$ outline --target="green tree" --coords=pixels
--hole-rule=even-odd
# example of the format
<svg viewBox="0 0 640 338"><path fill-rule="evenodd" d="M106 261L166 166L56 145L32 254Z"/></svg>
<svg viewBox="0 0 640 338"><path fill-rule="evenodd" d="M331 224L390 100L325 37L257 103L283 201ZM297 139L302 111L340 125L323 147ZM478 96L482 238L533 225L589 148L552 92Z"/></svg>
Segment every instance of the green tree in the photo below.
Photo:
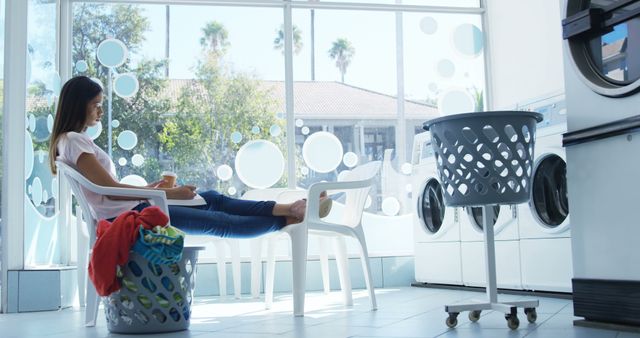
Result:
<svg viewBox="0 0 640 338"><path fill-rule="evenodd" d="M158 162L160 146L158 131L162 129L162 115L169 109L170 103L162 94L166 85L163 76L165 61L143 59L134 65L129 58L123 65L117 68L118 73L134 72L139 82L139 90L134 97L124 99L114 94L112 104L113 119L120 120L120 126L113 129L113 158L117 161L121 156L128 160L135 154L142 154L145 159L143 166L117 166L119 177L136 174L152 181L159 177L160 169ZM89 68L84 74L97 78L104 84L108 84L108 69L99 63L96 56L97 46L106 38L113 37L122 41L127 47L131 55L140 51L145 32L149 30L149 21L143 14L143 9L134 5L109 5L84 3L74 6L73 42L72 53L73 61L85 60ZM133 150L125 150L117 146L117 135L124 130L131 130L137 135L138 143ZM106 150L107 147L107 121L105 117L102 122L104 129L95 142ZM105 87L105 115L107 107L107 95Z"/></svg>
<svg viewBox="0 0 640 338"><path fill-rule="evenodd" d="M228 32L224 26L224 25L216 21L212 21L207 23L203 29L202 28L203 35L200 39L200 43L202 47L206 50L219 54L224 53L229 45L228 38Z"/></svg>
<svg viewBox="0 0 640 338"><path fill-rule="evenodd" d="M269 134L270 127L277 124L284 130L284 122L276 118L277 102L273 99L273 95L255 76L236 71L228 66L222 66L220 60L224 56L215 51L211 50L204 53L196 68L196 78L184 87L174 108L175 113L166 122L160 136L164 151L172 157L175 162L175 168L186 181L192 182L201 187L212 187L222 191L237 182L221 182L215 178L215 167L225 164L234 167L235 154L241 146L249 140L260 139L267 139L275 143L282 149L286 148L282 137L274 138ZM236 131L243 135L243 141L237 144L231 141L231 134ZM258 127L259 132L255 134L251 132L253 127Z"/></svg>
<svg viewBox="0 0 640 338"><path fill-rule="evenodd" d="M293 41L294 53L297 54L302 50L303 44L301 34L302 34L299 28L295 25L292 25L292 31ZM281 25L277 31L277 35L273 42L275 50L280 50L284 55L284 25Z"/></svg>
<svg viewBox="0 0 640 338"><path fill-rule="evenodd" d="M352 59L355 54L355 49L349 40L345 38L339 38L333 42L330 50L328 51L329 57L335 60L336 67L338 68L341 74L341 82L344 83L344 77L347 69L350 64Z"/></svg>

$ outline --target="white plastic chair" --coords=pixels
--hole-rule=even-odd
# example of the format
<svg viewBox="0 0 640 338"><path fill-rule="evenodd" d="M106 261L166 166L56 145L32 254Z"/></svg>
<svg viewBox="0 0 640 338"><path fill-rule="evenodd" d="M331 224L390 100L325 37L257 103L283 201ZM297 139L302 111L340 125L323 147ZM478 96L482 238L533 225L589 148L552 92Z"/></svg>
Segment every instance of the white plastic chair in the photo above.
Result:
<svg viewBox="0 0 640 338"><path fill-rule="evenodd" d="M290 225L280 230L291 236L293 276L293 288L294 316L304 316L304 304L306 276L307 248L309 234L333 237L335 241L336 253L336 260L338 267L339 277L345 305L350 307L353 303L351 285L344 237L351 237L356 239L359 245L361 261L372 310L376 310L377 306L374 292L367 246L361 220L367 198L381 165L381 161L374 161L357 167L348 174L342 182L322 182L311 185L307 195L307 205L304 222ZM346 195L344 212L340 222L330 223L319 218L319 197L322 191L330 191L332 193L344 191ZM273 287L275 275L275 257L272 245L269 245L268 250L265 290L265 302L269 308L273 301ZM291 201L291 194L299 195L299 191L285 192L281 193L278 202ZM329 285L327 279L325 288Z"/></svg>
<svg viewBox="0 0 640 338"><path fill-rule="evenodd" d="M134 189L99 186L91 182L76 170L62 162L56 160L56 164L59 174L60 181L62 188L60 191L60 199L64 204L66 210L70 205L69 201L71 197L67 188L67 184L75 196L81 211L77 216L79 225L77 230L78 234L78 288L82 305L82 294L86 287L86 299L85 326L95 326L98 312L99 302L99 297L92 283L87 282L87 276L88 258L96 240L96 235L97 219L91 207L86 201L83 188L101 195L113 196L132 197L143 199L147 199L151 201L168 215L168 209L165 192L160 190ZM84 229L80 224L79 218L83 218L88 228ZM81 238L87 238L84 236L88 236L89 240L88 246ZM64 210L63 213L68 214Z"/></svg>
<svg viewBox="0 0 640 338"><path fill-rule="evenodd" d="M88 259L96 240L97 217L87 202L82 188L101 195L131 197L150 200L155 205L168 215L168 206L165 192L161 190L105 187L94 184L73 168L60 161L56 161L60 180L60 198L61 222L66 223L70 218L71 195L69 189L75 195L80 208L76 210L78 266L78 289L80 305L84 305L86 292L86 303L85 326L94 326L97 318L99 303L99 297L92 283L88 281ZM236 297L239 297L240 289L240 267L238 241L230 243L231 248L234 279ZM220 291L221 295L226 294L226 271L220 261L224 261L224 253L218 244L218 266ZM199 240L222 240L209 236L199 239L206 236L193 236L199 238L192 240L188 239L192 236L187 236L186 246L190 246ZM86 227L81 224L84 218Z"/></svg>
<svg viewBox="0 0 640 338"><path fill-rule="evenodd" d="M257 238L251 239L251 294L253 298L260 298L260 292L262 265L262 250L265 241L267 243L268 256L273 258L275 254L273 250L275 246L276 241L283 236L289 236L284 232L275 232ZM289 201L280 201L279 198L283 192L291 191L286 188L268 188L266 189L257 189L247 191L242 197L242 199L251 200L276 200L279 202L291 202L296 199L302 198L306 196L306 190L296 190L298 197ZM321 261L324 292L328 294L330 289L329 278L329 274L328 255L326 255L326 250L321 250ZM320 247L324 248L325 241L321 239ZM266 308L270 309L272 303L266 303ZM271 283L269 287L273 288Z"/></svg>

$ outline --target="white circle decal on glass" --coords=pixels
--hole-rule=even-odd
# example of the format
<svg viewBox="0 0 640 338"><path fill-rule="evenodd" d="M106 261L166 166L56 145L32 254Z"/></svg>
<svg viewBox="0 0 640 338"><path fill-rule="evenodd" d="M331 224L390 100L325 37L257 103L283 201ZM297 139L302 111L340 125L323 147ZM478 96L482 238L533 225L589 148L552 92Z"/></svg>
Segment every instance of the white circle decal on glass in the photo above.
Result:
<svg viewBox="0 0 640 338"><path fill-rule="evenodd" d="M51 133L53 128L54 120L53 116L50 113L47 117L47 128L49 132L50 133Z"/></svg>
<svg viewBox="0 0 640 338"><path fill-rule="evenodd" d="M139 82L134 73L124 73L116 76L113 81L113 89L115 94L123 98L129 98L134 96L138 92L139 86Z"/></svg>
<svg viewBox="0 0 640 338"><path fill-rule="evenodd" d="M420 29L426 34L433 34L437 31L438 25L436 20L432 17L427 16L427 17L422 18L420 21Z"/></svg>
<svg viewBox="0 0 640 338"><path fill-rule="evenodd" d="M433 83L429 83L428 88L431 92L437 92L438 88L437 84L432 82Z"/></svg>
<svg viewBox="0 0 640 338"><path fill-rule="evenodd" d="M86 61L84 60L80 60L76 62L75 67L77 71L82 73L83 72L87 71L88 67L88 65Z"/></svg>
<svg viewBox="0 0 640 338"><path fill-rule="evenodd" d="M125 150L130 150L134 148L137 144L138 141L137 136L133 131L127 130L120 133L117 138L117 142L120 147Z"/></svg>
<svg viewBox="0 0 640 338"><path fill-rule="evenodd" d="M274 143L264 140L255 140L245 143L238 151L235 160L235 170L239 179L248 186L252 188L266 188L270 187L279 181L284 173L285 163L284 157L281 151Z"/></svg>
<svg viewBox="0 0 640 338"><path fill-rule="evenodd" d="M27 127L30 132L34 132L36 128L36 119L34 115L33 114L29 114L27 119L28 123Z"/></svg>
<svg viewBox="0 0 640 338"><path fill-rule="evenodd" d="M393 216L397 215L400 210L400 204L398 200L394 197L388 197L383 200L381 208L382 208L383 213L389 216Z"/></svg>
<svg viewBox="0 0 640 338"><path fill-rule="evenodd" d="M32 140L30 134L26 133L25 134L25 179L30 177L32 173L34 164L34 149Z"/></svg>
<svg viewBox="0 0 640 338"><path fill-rule="evenodd" d="M43 116L40 117L36 118L35 125L35 130L33 131L33 135L34 141L39 143L48 140L50 135L50 130L49 132L47 118Z"/></svg>
<svg viewBox="0 0 640 338"><path fill-rule="evenodd" d="M125 166L127 164L127 160L123 157L120 157L118 161L118 164L121 166Z"/></svg>
<svg viewBox="0 0 640 338"><path fill-rule="evenodd" d="M132 156L131 161L133 165L138 167L142 166L144 162L144 158L143 156L139 154L136 154Z"/></svg>
<svg viewBox="0 0 640 338"><path fill-rule="evenodd" d="M93 140L94 140L99 137L102 131L102 122L98 122L97 124L88 128L87 129L85 133Z"/></svg>
<svg viewBox="0 0 640 338"><path fill-rule="evenodd" d="M54 199L58 199L59 192L59 188L58 181L56 177L53 177L51 183L51 187L52 195Z"/></svg>
<svg viewBox="0 0 640 338"><path fill-rule="evenodd" d="M233 169L228 165L222 165L217 168L216 174L221 181L227 181L231 179L233 175Z"/></svg>
<svg viewBox="0 0 640 338"><path fill-rule="evenodd" d="M475 102L472 96L466 91L462 89L450 89L441 94L438 100L438 109L440 114L444 116L453 114L471 112L475 111Z"/></svg>
<svg viewBox="0 0 640 338"><path fill-rule="evenodd" d="M127 184L135 186L145 186L147 185L147 181L142 177L137 175L130 175L123 177L120 181L120 183Z"/></svg>
<svg viewBox="0 0 640 338"><path fill-rule="evenodd" d="M260 128L257 126L253 126L251 130L251 131L253 134L257 134L260 133Z"/></svg>
<svg viewBox="0 0 640 338"><path fill-rule="evenodd" d="M236 144L240 143L243 137L241 133L237 131L233 131L235 132L232 132L230 138L232 142Z"/></svg>
<svg viewBox="0 0 640 338"><path fill-rule="evenodd" d="M358 163L358 156L353 152L348 152L344 154L343 158L343 162L347 167L351 168L357 165Z"/></svg>
<svg viewBox="0 0 640 338"><path fill-rule="evenodd" d="M341 143L336 136L328 132L316 132L307 138L303 145L302 152L303 158L307 166L313 170L320 173L327 173L336 169L341 162L343 157L343 148Z"/></svg>
<svg viewBox="0 0 640 338"><path fill-rule="evenodd" d="M302 167L300 170L302 175L306 176L307 175L309 174L309 168L307 167Z"/></svg>
<svg viewBox="0 0 640 338"><path fill-rule="evenodd" d="M302 127L304 125L304 121L301 119L296 119L295 124L296 127Z"/></svg>
<svg viewBox="0 0 640 338"><path fill-rule="evenodd" d="M304 126L306 127L304 127L301 129L301 133L304 135L308 135L310 131L308 127Z"/></svg>
<svg viewBox="0 0 640 338"><path fill-rule="evenodd" d="M229 187L227 191L229 195L235 195L237 192L236 188L234 187Z"/></svg>
<svg viewBox="0 0 640 338"><path fill-rule="evenodd" d="M43 199L43 194L41 181L39 177L35 177L32 183L32 200L34 204L34 205L38 206L43 202L42 197Z"/></svg>
<svg viewBox="0 0 640 338"><path fill-rule="evenodd" d="M114 128L118 128L120 125L120 121L116 119L114 119L113 121L112 119L111 126Z"/></svg>
<svg viewBox="0 0 640 338"><path fill-rule="evenodd" d="M405 187L406 192L412 192L413 190L413 186L410 184L406 184Z"/></svg>
<svg viewBox="0 0 640 338"><path fill-rule="evenodd" d="M437 67L437 71L439 75L443 77L448 78L452 77L455 71L455 66L452 61L451 61L447 59L443 59L438 62Z"/></svg>
<svg viewBox="0 0 640 338"><path fill-rule="evenodd" d="M281 133L281 127L277 125L272 125L270 128L270 135L273 137L278 137Z"/></svg>
<svg viewBox="0 0 640 338"><path fill-rule="evenodd" d="M103 41L98 45L97 50L97 57L99 62L103 65L107 67L117 67L123 64L128 56L128 52L127 48L121 40L110 38Z"/></svg>
<svg viewBox="0 0 640 338"><path fill-rule="evenodd" d="M102 81L100 79L94 77L90 78L90 79L96 83L102 88L104 89L104 85Z"/></svg>
<svg viewBox="0 0 640 338"><path fill-rule="evenodd" d="M476 26L472 24L467 23L457 26L453 33L453 44L456 50L465 55L470 56L478 56L481 52L483 48L483 34L481 30Z"/></svg>
<svg viewBox="0 0 640 338"><path fill-rule="evenodd" d="M340 181L345 181L348 176L351 172L351 170L342 170L338 175L337 180Z"/></svg>
<svg viewBox="0 0 640 338"><path fill-rule="evenodd" d="M401 172L406 175L410 175L412 172L412 165L409 163L405 163L401 165Z"/></svg>

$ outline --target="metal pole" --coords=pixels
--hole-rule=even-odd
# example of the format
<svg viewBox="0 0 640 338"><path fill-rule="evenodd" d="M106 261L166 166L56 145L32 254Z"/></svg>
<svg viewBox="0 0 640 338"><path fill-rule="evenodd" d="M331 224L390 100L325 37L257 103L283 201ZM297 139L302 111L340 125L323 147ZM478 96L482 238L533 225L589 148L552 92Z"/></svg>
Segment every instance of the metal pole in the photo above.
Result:
<svg viewBox="0 0 640 338"><path fill-rule="evenodd" d="M497 303L497 288L495 254L494 232L493 223L489 214L490 210L492 211L493 207L492 205L482 205L483 218L484 238L485 254L486 276L487 283L486 288L487 297L490 303Z"/></svg>
<svg viewBox="0 0 640 338"><path fill-rule="evenodd" d="M311 80L315 82L315 28L315 10L311 8L310 16L311 14L311 26L310 30L311 38Z"/></svg>

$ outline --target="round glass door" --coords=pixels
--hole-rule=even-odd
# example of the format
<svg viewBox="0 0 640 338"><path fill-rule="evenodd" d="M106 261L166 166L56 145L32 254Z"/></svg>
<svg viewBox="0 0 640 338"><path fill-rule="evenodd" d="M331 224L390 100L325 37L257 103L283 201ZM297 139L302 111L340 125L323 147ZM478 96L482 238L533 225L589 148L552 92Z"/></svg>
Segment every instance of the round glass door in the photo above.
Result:
<svg viewBox="0 0 640 338"><path fill-rule="evenodd" d="M482 207L471 207L467 209L470 216L474 224L479 230L483 231L483 214ZM494 227L497 221L500 212L500 205L494 205L489 209L491 213L490 218L492 224Z"/></svg>
<svg viewBox="0 0 640 338"><path fill-rule="evenodd" d="M619 0L568 0L567 5L566 18L563 22L563 35L568 41L571 57L581 79L594 91L605 96L618 97L629 95L640 89L640 0L633 1Z"/></svg>
<svg viewBox="0 0 640 338"><path fill-rule="evenodd" d="M532 180L532 196L531 203L538 219L543 225L552 228L559 226L568 217L569 211L567 186L566 171L566 163L559 155L550 155L543 158L539 163L534 173Z"/></svg>
<svg viewBox="0 0 640 338"><path fill-rule="evenodd" d="M445 206L442 192L442 188L439 182L435 179L430 179L425 185L424 189L421 195L418 207L419 215L423 225L428 232L434 234L438 232L442 226L445 215Z"/></svg>

